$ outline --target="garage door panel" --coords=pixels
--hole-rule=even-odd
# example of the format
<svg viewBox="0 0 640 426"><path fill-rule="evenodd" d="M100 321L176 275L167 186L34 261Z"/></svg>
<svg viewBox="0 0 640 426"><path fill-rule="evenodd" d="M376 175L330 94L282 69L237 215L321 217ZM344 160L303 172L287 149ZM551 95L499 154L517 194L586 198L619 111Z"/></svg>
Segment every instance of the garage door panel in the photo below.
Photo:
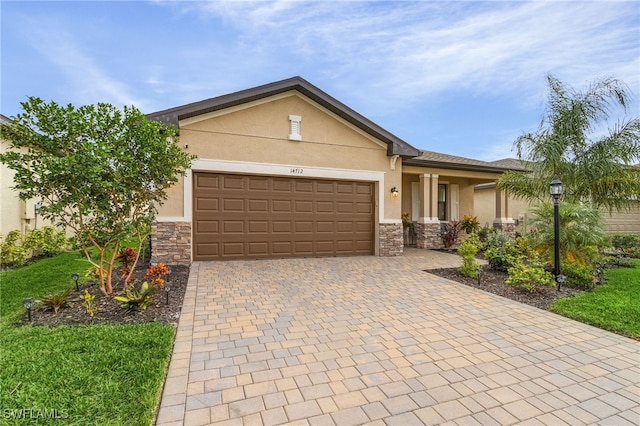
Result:
<svg viewBox="0 0 640 426"><path fill-rule="evenodd" d="M334 203L329 201L318 201L316 204L316 213L333 213L335 212Z"/></svg>
<svg viewBox="0 0 640 426"><path fill-rule="evenodd" d="M372 195L373 187L371 184L365 183L361 183L357 182L356 184L355 182L355 190L356 194L361 195Z"/></svg>
<svg viewBox="0 0 640 426"><path fill-rule="evenodd" d="M222 202L224 212L232 212L236 213L245 211L245 200L241 199L224 199Z"/></svg>
<svg viewBox="0 0 640 426"><path fill-rule="evenodd" d="M217 257L220 255L219 248L219 244L217 243L202 243L196 245L197 252L202 256L206 256Z"/></svg>
<svg viewBox="0 0 640 426"><path fill-rule="evenodd" d="M269 222L267 221L249 220L248 223L248 229L249 233L254 234L267 234L269 231Z"/></svg>
<svg viewBox="0 0 640 426"><path fill-rule="evenodd" d="M336 205L336 209L338 213L349 214L353 213L354 211L354 206L352 202L337 202Z"/></svg>
<svg viewBox="0 0 640 426"><path fill-rule="evenodd" d="M195 207L196 212L197 211L219 212L219 200L216 198L198 198Z"/></svg>
<svg viewBox="0 0 640 426"><path fill-rule="evenodd" d="M244 243L240 242L222 242L222 255L225 256L244 255Z"/></svg>
<svg viewBox="0 0 640 426"><path fill-rule="evenodd" d="M307 193L311 194L314 192L314 188L313 181L305 180L296 180L294 185L295 189L296 192L301 193Z"/></svg>
<svg viewBox="0 0 640 426"><path fill-rule="evenodd" d="M258 242L251 242L247 243L248 253L249 256L254 256L258 257L265 256L269 253L269 245L267 241L260 241Z"/></svg>
<svg viewBox="0 0 640 426"><path fill-rule="evenodd" d="M275 233L285 233L290 234L292 230L292 226L290 221L273 221L272 224L272 232Z"/></svg>
<svg viewBox="0 0 640 426"><path fill-rule="evenodd" d="M293 201L291 200L273 200L271 206L272 204L272 212L275 213L291 213L293 210Z"/></svg>
<svg viewBox="0 0 640 426"><path fill-rule="evenodd" d="M374 187L373 183L297 178L231 175L195 172L194 177L194 245L194 260L233 259L275 257L373 254L374 212Z"/></svg>
<svg viewBox="0 0 640 426"><path fill-rule="evenodd" d="M275 255L286 256L290 256L294 253L292 249L292 242L288 241L278 241L280 242L276 242L272 243L272 245L271 249L273 254Z"/></svg>
<svg viewBox="0 0 640 426"><path fill-rule="evenodd" d="M269 201L265 199L254 199L256 198L247 200L247 209L249 213L267 213L269 210Z"/></svg>
<svg viewBox="0 0 640 426"><path fill-rule="evenodd" d="M244 221L229 220L225 220L223 223L223 232L226 234L244 234L245 232Z"/></svg>
<svg viewBox="0 0 640 426"><path fill-rule="evenodd" d="M269 187L269 178L251 177L248 180L248 186L249 190L254 191L268 191Z"/></svg>
<svg viewBox="0 0 640 426"><path fill-rule="evenodd" d="M227 175L223 175L222 180L223 184L222 185L223 189L228 190L244 190L247 179L245 179L241 176Z"/></svg>
<svg viewBox="0 0 640 426"><path fill-rule="evenodd" d="M218 234L219 230L219 221L215 220L200 220L195 222L195 232L202 234Z"/></svg>
<svg viewBox="0 0 640 426"><path fill-rule="evenodd" d="M316 192L322 194L333 194L335 191L333 182L326 182L318 181L316 187Z"/></svg>
<svg viewBox="0 0 640 426"><path fill-rule="evenodd" d="M366 234L372 233L373 231L373 222L369 221L356 221L355 224L355 231L359 233Z"/></svg>
<svg viewBox="0 0 640 426"><path fill-rule="evenodd" d="M334 222L332 221L319 221L317 222L316 223L316 232L319 233L334 233Z"/></svg>
<svg viewBox="0 0 640 426"><path fill-rule="evenodd" d="M305 201L297 200L296 200L294 204L295 207L294 212L297 213L313 213L313 201L309 200L303 200Z"/></svg>
<svg viewBox="0 0 640 426"><path fill-rule="evenodd" d="M291 192L293 188L293 183L291 180L287 179L282 179L274 178L272 181L272 190L275 192L280 191L287 192Z"/></svg>
<svg viewBox="0 0 640 426"><path fill-rule="evenodd" d="M202 188L206 188L215 189L219 188L219 176L215 175L207 174L198 174L195 179L195 189Z"/></svg>
<svg viewBox="0 0 640 426"><path fill-rule="evenodd" d="M372 205L369 203L356 203L356 205L355 212L361 214L372 214Z"/></svg>
<svg viewBox="0 0 640 426"><path fill-rule="evenodd" d="M294 228L296 233L309 233L313 232L313 221L295 221L295 223Z"/></svg>
<svg viewBox="0 0 640 426"><path fill-rule="evenodd" d="M299 254L300 255L312 255L313 253L313 246L314 246L312 241L296 241L294 244L295 253Z"/></svg>

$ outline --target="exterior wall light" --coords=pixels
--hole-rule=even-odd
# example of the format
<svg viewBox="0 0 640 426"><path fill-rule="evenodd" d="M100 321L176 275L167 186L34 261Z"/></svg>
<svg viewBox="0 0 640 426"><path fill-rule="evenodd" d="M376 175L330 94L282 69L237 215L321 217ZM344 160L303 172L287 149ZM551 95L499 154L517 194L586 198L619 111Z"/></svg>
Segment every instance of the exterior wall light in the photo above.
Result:
<svg viewBox="0 0 640 426"><path fill-rule="evenodd" d="M399 194L399 190L394 186L390 191L392 196L395 198L397 198Z"/></svg>

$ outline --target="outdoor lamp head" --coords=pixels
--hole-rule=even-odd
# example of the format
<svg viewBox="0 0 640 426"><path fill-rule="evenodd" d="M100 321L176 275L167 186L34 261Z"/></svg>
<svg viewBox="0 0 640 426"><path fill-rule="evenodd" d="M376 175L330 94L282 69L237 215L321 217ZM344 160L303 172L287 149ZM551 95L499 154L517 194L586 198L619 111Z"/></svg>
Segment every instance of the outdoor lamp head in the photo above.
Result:
<svg viewBox="0 0 640 426"><path fill-rule="evenodd" d="M562 183L558 178L556 175L552 181L551 180L550 187L550 194L553 198L557 199L561 196L563 192L563 188Z"/></svg>
<svg viewBox="0 0 640 426"><path fill-rule="evenodd" d="M28 310L32 308L34 304L35 300L34 298L27 298L23 299L23 306Z"/></svg>
<svg viewBox="0 0 640 426"><path fill-rule="evenodd" d="M395 197L397 197L399 193L399 190L394 186L390 191L392 196Z"/></svg>

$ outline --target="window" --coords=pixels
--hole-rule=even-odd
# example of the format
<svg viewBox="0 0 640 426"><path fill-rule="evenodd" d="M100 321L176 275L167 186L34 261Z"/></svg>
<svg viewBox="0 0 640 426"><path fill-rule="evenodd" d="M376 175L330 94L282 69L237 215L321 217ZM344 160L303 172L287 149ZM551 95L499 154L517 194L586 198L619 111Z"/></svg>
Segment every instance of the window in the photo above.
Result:
<svg viewBox="0 0 640 426"><path fill-rule="evenodd" d="M438 199L437 203L438 213L438 219L441 221L447 221L446 211L447 191L447 185L443 184L438 184Z"/></svg>

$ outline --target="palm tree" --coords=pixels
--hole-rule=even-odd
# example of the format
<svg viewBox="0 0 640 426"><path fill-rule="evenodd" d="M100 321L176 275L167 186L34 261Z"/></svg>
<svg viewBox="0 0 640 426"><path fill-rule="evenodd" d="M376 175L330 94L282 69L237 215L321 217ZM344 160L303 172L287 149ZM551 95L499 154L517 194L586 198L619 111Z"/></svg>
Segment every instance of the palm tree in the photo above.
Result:
<svg viewBox="0 0 640 426"><path fill-rule="evenodd" d="M562 228L560 243L561 258L569 263L590 264L593 259L591 257L597 252L596 248L605 244L607 239L603 229L599 211L585 204L561 203L559 211L559 217ZM544 202L532 209L533 217L530 225L536 230L532 235L537 249L545 260L552 262L554 251L554 234L553 223L554 211L552 203Z"/></svg>
<svg viewBox="0 0 640 426"><path fill-rule="evenodd" d="M515 142L518 156L525 164L526 172L511 171L502 175L498 182L498 187L507 191L517 198L533 201L549 200L549 182L557 175L565 188L563 200L573 203L587 203L596 208L604 207L620 211L638 205L640 198L640 117L618 121L604 136L601 132L614 108L621 107L626 111L630 95L626 86L615 78L605 78L591 84L585 92L577 92L550 75L547 78L549 90L547 111L536 132L523 134Z"/></svg>

